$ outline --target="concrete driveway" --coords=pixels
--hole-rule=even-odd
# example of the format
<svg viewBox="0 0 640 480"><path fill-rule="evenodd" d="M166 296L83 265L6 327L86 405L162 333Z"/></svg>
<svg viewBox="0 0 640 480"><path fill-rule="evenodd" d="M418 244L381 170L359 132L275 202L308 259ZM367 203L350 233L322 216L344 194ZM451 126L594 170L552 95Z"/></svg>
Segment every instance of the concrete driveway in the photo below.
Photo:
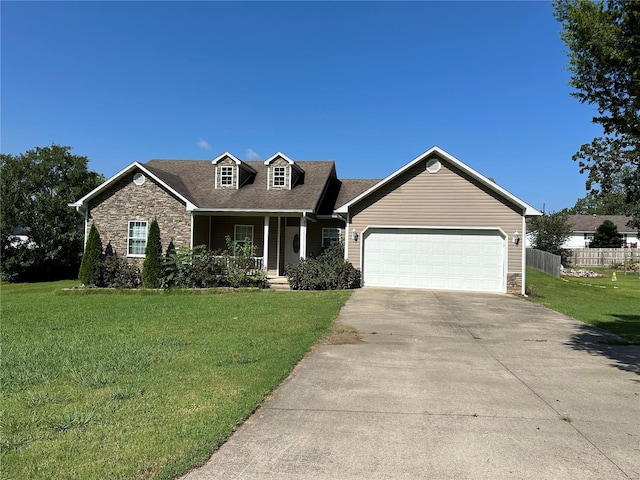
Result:
<svg viewBox="0 0 640 480"><path fill-rule="evenodd" d="M246 421L205 466L186 475L185 479L369 479L373 478L486 479L640 479L640 347L605 344L615 337L513 296L503 295L376 289L357 290L342 310L339 321L360 331L361 343L320 346L301 362L268 402Z"/></svg>

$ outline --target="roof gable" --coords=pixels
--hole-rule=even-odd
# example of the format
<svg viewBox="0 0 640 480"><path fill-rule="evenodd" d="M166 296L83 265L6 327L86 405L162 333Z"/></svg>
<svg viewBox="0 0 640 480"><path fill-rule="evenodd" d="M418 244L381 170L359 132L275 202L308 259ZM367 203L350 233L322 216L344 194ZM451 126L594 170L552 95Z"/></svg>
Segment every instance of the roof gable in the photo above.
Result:
<svg viewBox="0 0 640 480"><path fill-rule="evenodd" d="M434 146L385 178L381 180L353 199L336 209L336 213L348 213L350 207L362 200L389 183L419 163L425 160L432 155L436 154L441 158L451 164L503 198L521 208L524 216L533 216L542 215L539 211L513 195L489 179L454 157L438 147Z"/></svg>
<svg viewBox="0 0 640 480"><path fill-rule="evenodd" d="M71 207L80 208L84 207L87 202L114 184L128 174L137 169L141 171L155 182L167 190L185 204L187 210L193 210L197 208L195 204L186 196L174 188L174 182L168 183L142 164L134 162L129 165L117 173L80 199L73 203L68 204Z"/></svg>

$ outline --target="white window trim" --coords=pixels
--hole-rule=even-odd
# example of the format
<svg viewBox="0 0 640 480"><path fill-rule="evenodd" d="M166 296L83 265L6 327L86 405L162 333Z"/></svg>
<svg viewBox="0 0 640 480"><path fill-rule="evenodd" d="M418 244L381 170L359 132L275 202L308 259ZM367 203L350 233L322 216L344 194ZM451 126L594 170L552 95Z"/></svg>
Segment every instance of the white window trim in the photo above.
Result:
<svg viewBox="0 0 640 480"><path fill-rule="evenodd" d="M225 187L233 187L234 181L234 167L232 166L227 165L223 165L218 168L222 169L220 171L220 186ZM224 180L225 179L230 179L230 183L225 185ZM229 169L231 173L229 174L225 174L225 169Z"/></svg>
<svg viewBox="0 0 640 480"><path fill-rule="evenodd" d="M127 257L138 258L144 258L145 256L144 252L141 254L137 254L131 253L131 249L130 240L141 240L143 237L131 237L131 224L136 223L145 224L145 237L144 235L145 248L146 250L146 245L148 234L149 222L145 220L133 220L128 222L127 229Z"/></svg>
<svg viewBox="0 0 640 480"><path fill-rule="evenodd" d="M322 248L326 248L325 243L325 239L333 240L337 237L333 236L329 236L325 234L328 232L337 230L338 234L337 241L340 241L342 238L342 233L340 228L338 227L323 227L322 230L322 237L321 244Z"/></svg>
<svg viewBox="0 0 640 480"><path fill-rule="evenodd" d="M287 167L278 165L273 167L273 187L276 188L286 187L286 168ZM282 182L281 184L277 184L275 180L281 180ZM283 173L281 175L277 174L278 171L281 171Z"/></svg>
<svg viewBox="0 0 640 480"><path fill-rule="evenodd" d="M238 224L234 225L234 242L237 243L243 243L245 242L244 238L240 239L238 239L238 227L245 227L250 228L251 232L250 240L251 244L254 244L254 225L249 225Z"/></svg>

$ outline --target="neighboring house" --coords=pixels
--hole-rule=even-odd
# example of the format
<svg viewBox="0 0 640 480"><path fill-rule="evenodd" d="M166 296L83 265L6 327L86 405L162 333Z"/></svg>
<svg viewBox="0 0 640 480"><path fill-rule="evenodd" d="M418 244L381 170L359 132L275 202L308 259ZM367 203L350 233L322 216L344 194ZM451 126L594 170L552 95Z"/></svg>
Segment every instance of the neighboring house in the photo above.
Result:
<svg viewBox="0 0 640 480"><path fill-rule="evenodd" d="M563 245L564 248L572 249L588 247L594 236L596 230L605 220L609 220L615 224L619 232L623 238L623 246L630 248L638 248L638 231L626 225L632 218L621 215L569 215L568 220L572 228L572 234Z"/></svg>
<svg viewBox="0 0 640 480"><path fill-rule="evenodd" d="M202 245L211 250L225 249L227 235L237 242L250 241L257 247L258 260L271 276L283 275L287 265L296 263L310 255L316 255L330 242L341 240L345 243L345 257L363 271L363 286L374 286L503 292L524 292L524 245L520 238L525 230L525 218L541 213L436 146L382 180L340 180L333 161L294 161L279 152L264 161L242 161L227 151L212 161L172 160L152 160L144 164L135 162L71 205L84 213L86 229L95 221L104 245L110 242L116 253L135 259L144 257L147 229L152 219L157 217L164 247L172 240L177 248Z"/></svg>
<svg viewBox="0 0 640 480"><path fill-rule="evenodd" d="M34 242L30 240L30 230L21 226L17 226L12 230L11 235L8 236L9 246L13 248L17 248L18 246L25 245L30 249L36 248L37 246Z"/></svg>

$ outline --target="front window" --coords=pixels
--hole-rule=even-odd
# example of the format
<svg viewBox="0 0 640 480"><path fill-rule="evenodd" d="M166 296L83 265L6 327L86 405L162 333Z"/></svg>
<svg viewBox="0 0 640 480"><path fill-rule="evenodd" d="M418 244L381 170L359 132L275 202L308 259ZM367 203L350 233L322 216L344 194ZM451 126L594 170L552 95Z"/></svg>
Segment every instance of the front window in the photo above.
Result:
<svg viewBox="0 0 640 480"><path fill-rule="evenodd" d="M275 168L274 166L273 181L273 185L276 186L285 186L285 167L280 166L276 166Z"/></svg>
<svg viewBox="0 0 640 480"><path fill-rule="evenodd" d="M253 225L235 225L234 230L234 240L237 245L243 245L247 243L249 244L253 244L253 229L254 229Z"/></svg>
<svg viewBox="0 0 640 480"><path fill-rule="evenodd" d="M322 228L322 244L323 248L327 248L331 244L340 241L340 228Z"/></svg>
<svg viewBox="0 0 640 480"><path fill-rule="evenodd" d="M222 166L221 169L221 185L224 186L232 186L233 184L233 168L235 167L229 166Z"/></svg>
<svg viewBox="0 0 640 480"><path fill-rule="evenodd" d="M145 251L147 239L147 221L129 221L128 228L128 256L145 256Z"/></svg>

